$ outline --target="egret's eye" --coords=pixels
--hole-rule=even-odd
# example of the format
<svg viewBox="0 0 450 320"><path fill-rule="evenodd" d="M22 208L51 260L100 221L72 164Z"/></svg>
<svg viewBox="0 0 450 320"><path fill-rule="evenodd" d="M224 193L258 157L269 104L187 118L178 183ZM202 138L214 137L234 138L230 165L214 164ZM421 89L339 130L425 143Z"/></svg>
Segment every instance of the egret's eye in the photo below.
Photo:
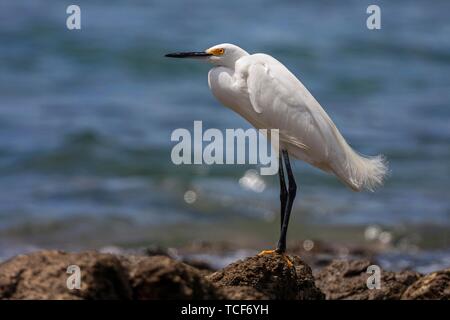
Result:
<svg viewBox="0 0 450 320"><path fill-rule="evenodd" d="M223 55L225 51L225 49L221 48L215 48L217 49L213 49L211 52L212 54L217 56L219 55Z"/></svg>

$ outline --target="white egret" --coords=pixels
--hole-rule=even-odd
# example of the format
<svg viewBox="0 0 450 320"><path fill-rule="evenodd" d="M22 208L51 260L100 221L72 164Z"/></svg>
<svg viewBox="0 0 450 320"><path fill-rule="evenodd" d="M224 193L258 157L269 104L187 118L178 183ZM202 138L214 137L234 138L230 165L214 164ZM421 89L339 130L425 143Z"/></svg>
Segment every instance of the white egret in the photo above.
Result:
<svg viewBox="0 0 450 320"><path fill-rule="evenodd" d="M372 191L383 183L387 168L383 156L368 157L360 155L350 147L323 108L299 80L281 62L266 54L250 54L236 45L224 43L200 52L183 52L167 54L166 57L179 58L194 58L208 61L214 65L208 75L209 86L214 96L224 105L236 112L258 129L279 129L280 150L279 155L280 163L278 172L280 184L281 218L281 235L275 250L266 250L261 253L273 252L283 254L286 250L286 237L290 215L297 188L290 164L289 155L306 162L326 172L333 174L346 185L355 191L368 190ZM283 160L287 173L288 184L286 185L283 166Z"/></svg>

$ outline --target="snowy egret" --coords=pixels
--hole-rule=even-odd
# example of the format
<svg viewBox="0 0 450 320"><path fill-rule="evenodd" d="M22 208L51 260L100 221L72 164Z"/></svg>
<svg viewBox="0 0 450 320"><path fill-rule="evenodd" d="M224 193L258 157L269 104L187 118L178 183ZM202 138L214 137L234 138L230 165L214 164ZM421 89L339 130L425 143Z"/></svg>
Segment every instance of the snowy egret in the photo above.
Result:
<svg viewBox="0 0 450 320"><path fill-rule="evenodd" d="M266 54L250 54L236 45L224 43L200 52L182 52L167 54L166 57L177 58L194 58L208 61L214 65L208 75L209 86L214 96L223 104L239 114L257 129L279 129L279 156L280 162L278 171L280 186L281 216L281 233L276 250L266 250L261 253L277 253L284 254L286 250L286 237L289 220L297 188L290 164L289 155L306 162L326 172L333 174L346 185L355 191L368 190L372 191L383 183L387 169L383 156L367 157L359 154L350 147L323 108L299 80L281 62ZM287 173L287 183L286 185L283 163Z"/></svg>

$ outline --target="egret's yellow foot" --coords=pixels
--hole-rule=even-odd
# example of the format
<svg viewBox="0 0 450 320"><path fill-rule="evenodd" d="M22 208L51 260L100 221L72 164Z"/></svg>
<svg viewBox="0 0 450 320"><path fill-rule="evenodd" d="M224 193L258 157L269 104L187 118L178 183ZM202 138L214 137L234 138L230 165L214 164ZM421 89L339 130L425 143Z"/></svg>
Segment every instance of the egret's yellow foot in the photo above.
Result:
<svg viewBox="0 0 450 320"><path fill-rule="evenodd" d="M279 253L275 250L264 250L262 251L258 254L259 256L269 254L277 254Z"/></svg>
<svg viewBox="0 0 450 320"><path fill-rule="evenodd" d="M292 268L294 266L293 263L289 257L284 253L280 253L276 250L263 250L257 255L259 256L269 254L277 254L282 255L287 264L289 268Z"/></svg>

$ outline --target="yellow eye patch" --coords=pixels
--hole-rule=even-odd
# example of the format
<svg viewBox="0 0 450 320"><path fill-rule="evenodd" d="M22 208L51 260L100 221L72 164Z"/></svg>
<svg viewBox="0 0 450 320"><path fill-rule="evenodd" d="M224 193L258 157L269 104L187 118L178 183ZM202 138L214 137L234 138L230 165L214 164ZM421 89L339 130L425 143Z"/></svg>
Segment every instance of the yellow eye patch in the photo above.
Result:
<svg viewBox="0 0 450 320"><path fill-rule="evenodd" d="M208 53L213 55L218 56L223 55L225 50L222 48L214 48L216 49L212 49L208 50Z"/></svg>

